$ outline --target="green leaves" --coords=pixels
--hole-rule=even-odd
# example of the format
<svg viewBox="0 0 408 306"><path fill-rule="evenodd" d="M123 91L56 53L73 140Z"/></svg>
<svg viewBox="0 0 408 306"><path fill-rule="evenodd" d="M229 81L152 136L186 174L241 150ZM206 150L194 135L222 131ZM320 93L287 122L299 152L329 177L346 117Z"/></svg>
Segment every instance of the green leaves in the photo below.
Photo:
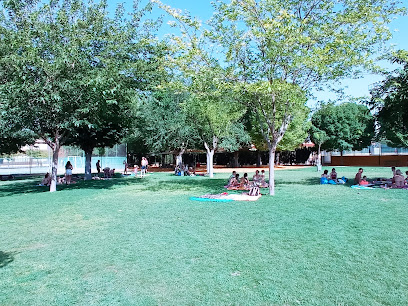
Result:
<svg viewBox="0 0 408 306"><path fill-rule="evenodd" d="M257 80L266 79L270 81L274 79L281 79L298 84L302 88L306 89L321 82L352 76L358 71L354 68L361 66L374 69L371 59L382 51L382 43L391 37L391 32L386 26L394 15L402 14L406 10L401 7L401 2L391 2L384 0L367 3L367 1L338 1L326 0L317 2L311 1L260 0L262 1L232 1L228 4L217 2L214 6L217 11L210 22L214 33L210 36L214 42L221 43L226 50L228 62L240 71L241 78Z"/></svg>
<svg viewBox="0 0 408 306"><path fill-rule="evenodd" d="M379 140L384 140L394 147L408 147L408 70L407 51L399 51L391 59L393 62L402 64L403 68L396 71L390 74L387 79L374 88L371 92L372 97L369 104L373 107L376 112L376 117L379 125L378 136Z"/></svg>
<svg viewBox="0 0 408 306"><path fill-rule="evenodd" d="M52 138L56 135L78 135L77 128L85 129L92 138L90 128L101 127L117 131L128 126L134 96L137 90L146 90L164 75L163 70L159 68L164 48L150 39L151 35L141 21L138 28L130 26L130 21L109 18L105 0L98 3L66 0L38 4L31 1L21 1L19 5L9 0L5 5L11 14L1 20L0 53L0 96L7 106L11 127L13 122L12 116L23 118L19 121L23 127L32 131L43 138ZM113 141L117 141L122 135L120 131ZM114 129L112 122L119 124Z"/></svg>
<svg viewBox="0 0 408 306"><path fill-rule="evenodd" d="M314 143L318 145L322 145L322 149L331 151L336 150L342 151L345 150L360 150L368 146L374 138L374 118L366 106L353 103L344 103L339 105L330 104L324 105L317 111L313 114L312 119L311 138Z"/></svg>

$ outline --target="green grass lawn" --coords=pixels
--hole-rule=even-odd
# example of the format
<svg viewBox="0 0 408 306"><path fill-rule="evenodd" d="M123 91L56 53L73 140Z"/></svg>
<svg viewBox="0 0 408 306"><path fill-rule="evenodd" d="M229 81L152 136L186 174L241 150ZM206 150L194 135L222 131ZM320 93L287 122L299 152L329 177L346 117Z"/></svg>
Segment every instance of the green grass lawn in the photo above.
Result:
<svg viewBox="0 0 408 306"><path fill-rule="evenodd" d="M276 197L263 196L258 202L197 202L188 200L192 196L222 192L228 174L216 174L214 179L199 177L177 177L164 173L154 173L144 179L125 178L106 181L90 181L62 187L57 193L46 193L46 188L34 186L34 180L0 182L0 305L172 305L215 304L264 305L268 304L307 305L406 305L408 298L408 190L356 190L344 185L318 185L320 174L311 168L276 171ZM365 168L365 175L371 178L391 175L390 168ZM338 168L338 175L353 178L358 168Z"/></svg>

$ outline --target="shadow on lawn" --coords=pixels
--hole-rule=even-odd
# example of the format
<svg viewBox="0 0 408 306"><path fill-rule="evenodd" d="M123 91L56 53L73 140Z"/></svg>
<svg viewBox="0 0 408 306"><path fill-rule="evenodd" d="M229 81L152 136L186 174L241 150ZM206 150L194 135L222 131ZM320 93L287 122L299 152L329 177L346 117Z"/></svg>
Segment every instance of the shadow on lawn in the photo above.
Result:
<svg viewBox="0 0 408 306"><path fill-rule="evenodd" d="M164 191L162 190L174 191L181 190L186 191L200 189L204 189L211 193L219 193L227 190L223 187L226 183L226 179L203 179L192 177L186 178L177 178L173 180L169 181L159 181L149 180L149 185L143 190L150 191Z"/></svg>
<svg viewBox="0 0 408 306"><path fill-rule="evenodd" d="M57 191L61 191L67 189L73 190L82 189L110 189L119 186L125 186L139 184L142 182L139 180L134 180L127 178L120 179L100 180L79 181L75 184L65 185L57 185ZM41 193L49 191L49 187L45 186L40 186L36 185L38 181L21 181L6 185L0 186L0 198L3 197L20 194L35 193Z"/></svg>
<svg viewBox="0 0 408 306"><path fill-rule="evenodd" d="M15 253L8 252L10 253L0 251L0 268L2 268L6 266L13 261L14 261L14 256L13 256Z"/></svg>
<svg viewBox="0 0 408 306"><path fill-rule="evenodd" d="M277 180L276 181L276 186L283 185L305 185L310 186L317 185L321 185L320 182L320 178L308 178L306 179L295 181ZM337 184L335 185L349 187L354 184L353 183L351 180L349 180L344 184Z"/></svg>
<svg viewBox="0 0 408 306"><path fill-rule="evenodd" d="M76 184L66 185L57 185L57 191L86 189L109 189L134 185L140 185L141 190L154 192L159 191L174 191L181 190L186 191L202 189L203 192L210 193L215 193L228 192L223 186L227 183L227 179L213 179L197 177L175 177L169 174L169 177L162 177L158 178L152 177L148 177L144 179L124 178L116 178L109 180L100 180L80 181ZM48 192L50 187L36 185L36 181L31 180L27 181L21 181L10 184L0 186L0 198L13 195L31 193L29 194ZM284 180L276 179L276 187L282 186L305 185L307 186L320 185L319 178L312 177L304 179L291 181L292 180ZM339 186L349 187L353 184L350 180L345 184Z"/></svg>

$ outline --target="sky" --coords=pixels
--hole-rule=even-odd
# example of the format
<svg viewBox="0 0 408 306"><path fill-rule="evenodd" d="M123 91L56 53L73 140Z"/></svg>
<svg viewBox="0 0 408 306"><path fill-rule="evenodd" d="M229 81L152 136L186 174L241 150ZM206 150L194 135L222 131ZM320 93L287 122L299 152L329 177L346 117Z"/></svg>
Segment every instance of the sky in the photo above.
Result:
<svg viewBox="0 0 408 306"><path fill-rule="evenodd" d="M213 10L211 4L212 0L160 0L164 3L174 8L190 11L191 15L197 17L204 22L212 16ZM384 79L384 77L382 76L366 73L359 79L346 79L337 87L344 88L345 94L355 98L369 95L369 90L373 85L375 83ZM387 43L393 44L395 49L401 49L408 50L408 16L400 16L392 22L389 27L393 32L393 38ZM322 92L314 92L315 98L310 100L308 104L310 107L314 107L317 101L326 101L329 99L335 99L336 97L333 93L326 91ZM124 3L126 8L130 10L132 6L132 0L123 1L113 0L108 0L109 5L113 10L117 3ZM387 62L381 62L380 65L386 68L391 69L396 67ZM167 27L162 30L164 33L176 30L169 27ZM155 8L154 16L160 15L157 8ZM408 7L408 0L403 0L405 6ZM167 22L166 19L170 17L165 16L165 23Z"/></svg>

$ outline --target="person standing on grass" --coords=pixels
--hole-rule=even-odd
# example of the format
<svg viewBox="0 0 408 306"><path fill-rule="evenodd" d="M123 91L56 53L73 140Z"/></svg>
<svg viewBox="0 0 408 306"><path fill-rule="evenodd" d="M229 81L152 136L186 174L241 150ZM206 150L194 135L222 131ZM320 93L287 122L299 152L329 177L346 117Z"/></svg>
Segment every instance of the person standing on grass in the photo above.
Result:
<svg viewBox="0 0 408 306"><path fill-rule="evenodd" d="M360 183L362 179L363 168L359 168L359 169L356 175L355 176L354 183L356 184L360 184Z"/></svg>
<svg viewBox="0 0 408 306"><path fill-rule="evenodd" d="M127 174L128 165L127 160L125 160L123 161L124 167L124 174Z"/></svg>
<svg viewBox="0 0 408 306"><path fill-rule="evenodd" d="M141 177L144 177L145 173L146 175L147 170L148 162L146 158L144 157L142 157L141 166Z"/></svg>
<svg viewBox="0 0 408 306"><path fill-rule="evenodd" d="M97 172L99 175L101 171L101 169L100 160L98 160L96 164Z"/></svg>
<svg viewBox="0 0 408 306"><path fill-rule="evenodd" d="M66 167L66 184L70 184L71 183L72 173L73 167L70 161L69 160L66 164L65 169Z"/></svg>

